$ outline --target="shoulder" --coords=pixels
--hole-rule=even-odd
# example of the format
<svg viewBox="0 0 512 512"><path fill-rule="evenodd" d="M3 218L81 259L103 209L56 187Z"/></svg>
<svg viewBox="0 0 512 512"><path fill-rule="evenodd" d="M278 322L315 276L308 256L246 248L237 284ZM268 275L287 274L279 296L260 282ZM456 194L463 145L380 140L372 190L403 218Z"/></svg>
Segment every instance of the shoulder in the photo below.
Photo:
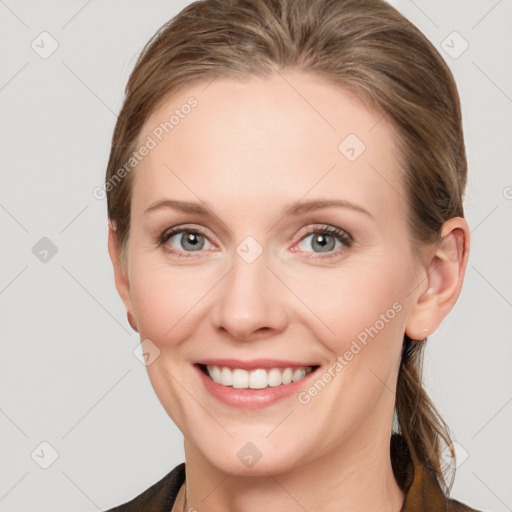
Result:
<svg viewBox="0 0 512 512"><path fill-rule="evenodd" d="M463 503L449 497L443 492L437 480L435 473L425 466L419 465L414 465L414 477L412 483L406 490L404 504L400 512L480 512Z"/></svg>
<svg viewBox="0 0 512 512"><path fill-rule="evenodd" d="M185 479L185 463L181 463L162 478L136 497L125 503L110 509L104 512L137 512L143 510L147 512L168 512L174 503L179 490Z"/></svg>
<svg viewBox="0 0 512 512"><path fill-rule="evenodd" d="M412 459L410 451L405 440L401 435L393 434L391 441L391 457L394 474L398 484L404 492L404 502L400 512L480 512L447 496L442 490L435 473L428 467Z"/></svg>
<svg viewBox="0 0 512 512"><path fill-rule="evenodd" d="M447 500L447 504L446 511L449 512L482 512L465 505L465 504L453 499L448 498Z"/></svg>

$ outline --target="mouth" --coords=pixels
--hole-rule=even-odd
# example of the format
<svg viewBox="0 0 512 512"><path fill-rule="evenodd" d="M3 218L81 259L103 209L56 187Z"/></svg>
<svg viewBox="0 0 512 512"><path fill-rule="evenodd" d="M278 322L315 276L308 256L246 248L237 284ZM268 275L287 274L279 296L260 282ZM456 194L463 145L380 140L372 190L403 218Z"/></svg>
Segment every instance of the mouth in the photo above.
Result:
<svg viewBox="0 0 512 512"><path fill-rule="evenodd" d="M291 398L296 395L314 379L314 375L321 366L315 362L309 361L296 361L272 359L255 359L248 361L233 359L225 359L215 358L195 362L193 366L205 392L227 406L249 410L256 410Z"/></svg>
<svg viewBox="0 0 512 512"><path fill-rule="evenodd" d="M198 363L198 368L215 383L225 387L230 387L236 389L250 389L259 390L269 388L276 388L289 385L302 380L317 369L319 365L303 366L280 366L265 368L256 368L251 370L237 367L205 364Z"/></svg>

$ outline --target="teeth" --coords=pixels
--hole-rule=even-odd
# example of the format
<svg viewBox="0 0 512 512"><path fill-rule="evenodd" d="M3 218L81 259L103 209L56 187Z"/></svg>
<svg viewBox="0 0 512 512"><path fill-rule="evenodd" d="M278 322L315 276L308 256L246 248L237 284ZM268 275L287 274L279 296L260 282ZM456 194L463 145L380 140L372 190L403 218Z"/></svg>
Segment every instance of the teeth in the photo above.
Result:
<svg viewBox="0 0 512 512"><path fill-rule="evenodd" d="M301 368L297 369L296 369L293 374L292 381L295 382L304 378L306 374L306 370Z"/></svg>
<svg viewBox="0 0 512 512"><path fill-rule="evenodd" d="M286 368L283 373L282 376L282 383L284 384L288 384L292 382L293 374L293 372L291 368Z"/></svg>
<svg viewBox="0 0 512 512"><path fill-rule="evenodd" d="M232 373L232 386L235 388L239 388L241 389L249 387L249 373L244 370L240 369L234 369Z"/></svg>
<svg viewBox="0 0 512 512"><path fill-rule="evenodd" d="M273 368L269 370L263 369L259 369L248 371L239 368L233 369L226 367L212 366L208 365L206 368L209 375L215 382L225 386L231 386L238 389L263 389L267 387L275 387L280 385L284 385L299 381L312 371L312 367L305 367L293 369L288 367L284 369L277 368Z"/></svg>
<svg viewBox="0 0 512 512"><path fill-rule="evenodd" d="M269 386L274 387L278 386L282 384L282 379L281 372L278 368L274 368L267 372L267 381Z"/></svg>
<svg viewBox="0 0 512 512"><path fill-rule="evenodd" d="M212 370L210 373L210 377L215 381L213 382L220 383L221 381L221 372L219 368L220 367L214 366L213 365Z"/></svg>
<svg viewBox="0 0 512 512"><path fill-rule="evenodd" d="M260 389L264 388L268 386L268 380L267 371L263 369L256 369L258 370L251 371L249 375L249 388L254 389Z"/></svg>
<svg viewBox="0 0 512 512"><path fill-rule="evenodd" d="M230 386L233 385L233 381L232 372L229 368L223 367L222 368L220 374L220 378L219 382L226 386Z"/></svg>

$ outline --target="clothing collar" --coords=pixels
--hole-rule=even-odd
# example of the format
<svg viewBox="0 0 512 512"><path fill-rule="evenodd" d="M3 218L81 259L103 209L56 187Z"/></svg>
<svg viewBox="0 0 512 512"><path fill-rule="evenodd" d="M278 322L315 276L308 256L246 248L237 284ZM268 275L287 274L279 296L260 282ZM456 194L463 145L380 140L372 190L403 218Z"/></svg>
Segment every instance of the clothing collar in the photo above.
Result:
<svg viewBox="0 0 512 512"><path fill-rule="evenodd" d="M391 438L390 451L391 449L391 460L395 479L405 495L404 502L399 512L440 512L448 510L447 505L448 501L438 481L436 473L431 469L417 461L416 457L412 455L405 439L401 434L393 434Z"/></svg>

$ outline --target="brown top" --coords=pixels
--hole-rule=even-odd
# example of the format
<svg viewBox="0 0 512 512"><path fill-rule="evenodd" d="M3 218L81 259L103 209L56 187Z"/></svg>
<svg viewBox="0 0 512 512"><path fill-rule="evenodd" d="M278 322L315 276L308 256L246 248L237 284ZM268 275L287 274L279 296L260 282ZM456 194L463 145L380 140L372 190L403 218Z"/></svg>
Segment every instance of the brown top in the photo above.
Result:
<svg viewBox="0 0 512 512"><path fill-rule="evenodd" d="M478 511L445 496L438 482L435 474L428 467L413 464L406 442L401 435L394 434L391 439L391 458L394 474L398 484L405 494L405 498L400 512L478 512ZM185 480L185 463L181 463L161 479L132 500L104 512L170 512L180 489Z"/></svg>

